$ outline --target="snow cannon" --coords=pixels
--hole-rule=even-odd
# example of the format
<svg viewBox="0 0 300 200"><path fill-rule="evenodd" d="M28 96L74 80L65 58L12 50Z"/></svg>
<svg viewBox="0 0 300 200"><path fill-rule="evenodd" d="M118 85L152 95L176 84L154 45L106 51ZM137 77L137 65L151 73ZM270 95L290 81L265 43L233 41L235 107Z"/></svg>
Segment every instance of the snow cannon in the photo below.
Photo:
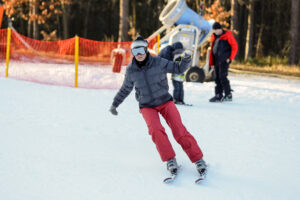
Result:
<svg viewBox="0 0 300 200"><path fill-rule="evenodd" d="M212 27L212 25L200 15L195 12L187 6L185 0L174 0L167 4L167 5L163 10L159 17L159 19L162 23L170 26L175 25L185 24L188 25L192 25L196 26L199 30L203 30L205 35L208 34Z"/></svg>
<svg viewBox="0 0 300 200"><path fill-rule="evenodd" d="M187 6L185 0L171 0L166 6L160 14L159 19L162 22L163 26L155 32L148 38L154 37L159 34L165 33L163 37L161 37L160 42L154 45L154 49L157 53L168 45L171 45L176 42L181 42L186 50L194 52L192 58L192 63L190 67L186 73L186 81L194 82L198 82L211 81L212 79L211 75L213 70L206 63L203 67L199 67L199 60L201 47L210 37L212 33L212 25L215 21L213 20L206 21L201 14L198 14Z"/></svg>

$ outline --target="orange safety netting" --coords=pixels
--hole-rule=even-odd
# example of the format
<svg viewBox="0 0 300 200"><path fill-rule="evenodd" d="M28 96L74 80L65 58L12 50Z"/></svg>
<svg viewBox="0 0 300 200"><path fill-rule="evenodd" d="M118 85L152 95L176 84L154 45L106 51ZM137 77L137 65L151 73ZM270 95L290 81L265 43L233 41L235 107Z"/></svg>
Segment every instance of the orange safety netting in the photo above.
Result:
<svg viewBox="0 0 300 200"><path fill-rule="evenodd" d="M2 61L5 57L6 44L7 38L7 31L3 29L0 29L0 61Z"/></svg>
<svg viewBox="0 0 300 200"><path fill-rule="evenodd" d="M113 76L112 72L120 73L122 65L130 63L132 58L130 50L131 42L107 42L95 41L77 37L71 38L66 40L54 41L42 41L29 38L18 33L12 28L11 34L10 51L7 55L7 39L8 29L0 29L0 77L8 77L16 79L46 84L75 87L100 89L118 88L121 83L119 79ZM157 36L149 40L149 49L153 49ZM78 57L73 54L78 51ZM8 56L10 62L5 62ZM79 67L77 64L77 57L79 60ZM111 66L112 70L106 67ZM77 48L77 43L79 47Z"/></svg>
<svg viewBox="0 0 300 200"><path fill-rule="evenodd" d="M4 10L3 6L0 6L0 27L1 29L2 22L4 11Z"/></svg>
<svg viewBox="0 0 300 200"><path fill-rule="evenodd" d="M24 60L27 61L39 62L54 63L74 63L75 43L75 38L65 40L53 41L42 41L29 38L18 33L12 30L10 53L10 59L20 61ZM112 50L119 48L125 50L125 55L122 64L126 64L130 63L131 59L130 46L132 42L106 42L89 40L84 38L79 38L79 64L85 63L97 65L97 64L108 65L112 64ZM5 58L6 52L7 29L0 29L0 56L1 62ZM152 49L157 37L153 37L153 38L149 40L149 48Z"/></svg>

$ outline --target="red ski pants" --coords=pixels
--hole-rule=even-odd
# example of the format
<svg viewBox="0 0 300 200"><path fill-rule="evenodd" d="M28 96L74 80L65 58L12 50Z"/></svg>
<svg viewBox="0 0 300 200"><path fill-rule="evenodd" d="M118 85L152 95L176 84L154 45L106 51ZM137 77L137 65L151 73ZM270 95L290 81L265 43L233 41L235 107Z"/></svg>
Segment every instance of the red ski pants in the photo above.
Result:
<svg viewBox="0 0 300 200"><path fill-rule="evenodd" d="M202 152L193 136L187 131L185 127L182 123L180 115L173 101L168 101L168 102L159 106L152 108L142 108L141 112L145 121L146 121L149 131L149 133L152 137L153 142L154 142L159 153L161 157L162 161L167 161L175 157L175 153L166 133L164 128L160 122L159 113L162 115L171 129L175 139L181 146L188 156L190 158L191 162L195 162L201 159L203 156Z"/></svg>

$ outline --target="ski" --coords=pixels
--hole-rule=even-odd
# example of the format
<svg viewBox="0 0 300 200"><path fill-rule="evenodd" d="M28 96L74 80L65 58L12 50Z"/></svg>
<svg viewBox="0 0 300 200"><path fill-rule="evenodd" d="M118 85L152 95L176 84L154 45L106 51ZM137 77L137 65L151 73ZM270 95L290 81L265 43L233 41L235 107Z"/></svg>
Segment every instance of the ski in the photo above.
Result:
<svg viewBox="0 0 300 200"><path fill-rule="evenodd" d="M206 179L207 171L207 167L206 169L203 173L199 174L199 176L195 181L196 184L198 184L202 182L202 181Z"/></svg>
<svg viewBox="0 0 300 200"><path fill-rule="evenodd" d="M193 104L189 104L183 103L185 104L177 104L175 105L184 106L193 106Z"/></svg>
<svg viewBox="0 0 300 200"><path fill-rule="evenodd" d="M194 106L192 104L188 104L184 103L186 104L182 104L180 105L187 106Z"/></svg>
<svg viewBox="0 0 300 200"><path fill-rule="evenodd" d="M201 176L195 180L195 183L198 184L204 180L205 180L205 175L203 175Z"/></svg>
<svg viewBox="0 0 300 200"><path fill-rule="evenodd" d="M172 174L168 177L167 177L162 181L165 183L172 183L176 178L181 168L181 164L179 167L178 165L177 173L176 174Z"/></svg>
<svg viewBox="0 0 300 200"><path fill-rule="evenodd" d="M175 179L177 175L178 174L175 174L171 175L171 176L164 179L163 182L166 183L172 183Z"/></svg>

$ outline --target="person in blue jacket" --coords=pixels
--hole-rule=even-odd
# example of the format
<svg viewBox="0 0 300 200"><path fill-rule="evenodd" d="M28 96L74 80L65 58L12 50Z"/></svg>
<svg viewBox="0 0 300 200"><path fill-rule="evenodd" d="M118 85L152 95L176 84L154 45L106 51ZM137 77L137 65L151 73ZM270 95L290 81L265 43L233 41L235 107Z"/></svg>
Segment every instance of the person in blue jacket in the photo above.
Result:
<svg viewBox="0 0 300 200"><path fill-rule="evenodd" d="M172 81L174 89L173 92L174 103L177 104L185 104L184 101L184 94L183 83L185 76L184 78L184 73L179 74L173 73L172 74ZM184 50L183 46L181 42L175 42L174 44L166 46L164 49L162 49L158 55L159 56L168 60L173 61L175 57L176 59L176 55L181 55ZM180 60L180 56L177 56L178 60L179 62Z"/></svg>

